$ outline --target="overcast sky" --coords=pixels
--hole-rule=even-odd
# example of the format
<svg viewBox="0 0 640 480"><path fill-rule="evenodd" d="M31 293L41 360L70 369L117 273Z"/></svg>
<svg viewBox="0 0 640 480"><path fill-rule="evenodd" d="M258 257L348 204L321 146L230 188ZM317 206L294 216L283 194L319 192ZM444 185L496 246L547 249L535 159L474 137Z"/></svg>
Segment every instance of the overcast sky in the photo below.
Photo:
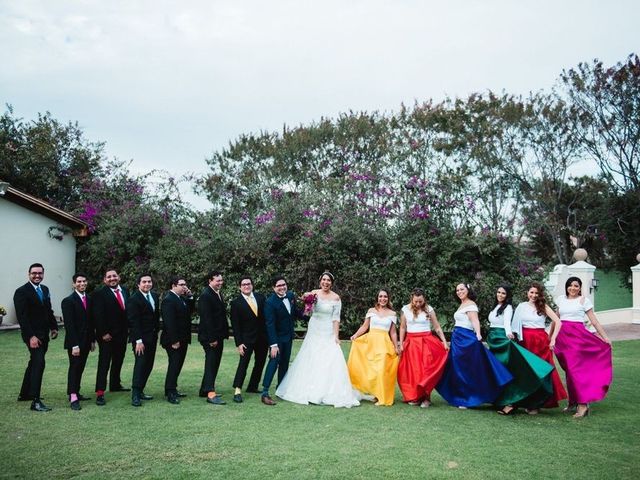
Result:
<svg viewBox="0 0 640 480"><path fill-rule="evenodd" d="M350 110L392 111L402 103L458 96L489 90L517 93L551 89L562 70L597 57L610 65L640 51L638 24L640 1L539 0L425 1L394 0L248 1L83 0L0 0L0 102L13 105L16 115L28 120L47 110L58 120L79 122L89 140L106 142L106 155L132 161L137 173L161 167L176 175L188 172L203 173L207 170L205 159L242 133L281 129L283 124L296 125ZM205 202L190 198L200 208Z"/></svg>

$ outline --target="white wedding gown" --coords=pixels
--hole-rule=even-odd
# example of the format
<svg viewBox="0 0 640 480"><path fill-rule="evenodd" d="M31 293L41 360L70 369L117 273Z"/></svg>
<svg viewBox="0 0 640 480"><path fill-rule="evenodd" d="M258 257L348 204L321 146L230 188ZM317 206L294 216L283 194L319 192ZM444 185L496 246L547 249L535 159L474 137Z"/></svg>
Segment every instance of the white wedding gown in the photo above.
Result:
<svg viewBox="0 0 640 480"><path fill-rule="evenodd" d="M276 395L285 400L301 404L313 404L332 405L336 407L350 407L359 405L359 393L352 387L343 353L340 347L335 341L333 330L333 320L339 320L340 316L341 302L337 301L318 299L313 309L306 336L298 353L281 384L277 388Z"/></svg>

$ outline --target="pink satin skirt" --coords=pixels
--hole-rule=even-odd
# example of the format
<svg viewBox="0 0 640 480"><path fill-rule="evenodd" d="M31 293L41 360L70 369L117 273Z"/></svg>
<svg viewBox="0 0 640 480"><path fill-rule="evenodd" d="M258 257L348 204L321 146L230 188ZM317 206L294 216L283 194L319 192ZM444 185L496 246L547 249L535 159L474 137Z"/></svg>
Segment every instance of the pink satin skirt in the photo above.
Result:
<svg viewBox="0 0 640 480"><path fill-rule="evenodd" d="M568 391L570 404L582 404L600 401L605 398L612 380L612 355L611 346L605 342L598 336L586 329L582 323L563 320L560 331L556 340L555 353L559 363L566 374L566 383Z"/></svg>

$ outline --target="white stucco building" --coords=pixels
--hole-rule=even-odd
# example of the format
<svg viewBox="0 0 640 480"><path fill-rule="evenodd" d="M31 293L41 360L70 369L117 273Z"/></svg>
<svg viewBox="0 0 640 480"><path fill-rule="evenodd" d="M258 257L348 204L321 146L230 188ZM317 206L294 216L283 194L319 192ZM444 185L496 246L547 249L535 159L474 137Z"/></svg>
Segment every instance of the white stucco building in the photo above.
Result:
<svg viewBox="0 0 640 480"><path fill-rule="evenodd" d="M45 270L43 284L50 288L53 309L56 316L61 317L60 305L62 299L70 293L76 262L76 236L87 236L87 226L81 220L34 197L13 188L5 182L0 181L0 303L7 311L2 326L17 324L13 302L13 295L16 289L28 280L28 266L34 263L42 263Z"/></svg>

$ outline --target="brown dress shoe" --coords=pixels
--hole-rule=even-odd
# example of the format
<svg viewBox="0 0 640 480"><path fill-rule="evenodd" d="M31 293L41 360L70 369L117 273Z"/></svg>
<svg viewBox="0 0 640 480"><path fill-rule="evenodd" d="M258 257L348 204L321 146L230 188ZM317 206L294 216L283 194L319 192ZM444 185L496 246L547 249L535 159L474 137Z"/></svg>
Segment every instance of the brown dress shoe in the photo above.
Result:
<svg viewBox="0 0 640 480"><path fill-rule="evenodd" d="M271 405L276 405L276 403L270 396L266 395L265 395L261 397L261 400L263 404L273 406Z"/></svg>

